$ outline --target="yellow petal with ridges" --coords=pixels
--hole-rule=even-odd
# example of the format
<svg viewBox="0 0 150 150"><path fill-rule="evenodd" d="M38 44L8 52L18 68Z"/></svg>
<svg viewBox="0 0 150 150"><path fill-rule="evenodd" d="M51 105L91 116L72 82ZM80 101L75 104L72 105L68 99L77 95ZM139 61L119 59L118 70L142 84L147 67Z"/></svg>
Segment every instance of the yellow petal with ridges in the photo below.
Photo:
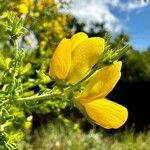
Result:
<svg viewBox="0 0 150 150"><path fill-rule="evenodd" d="M127 109L123 106L114 102L110 101L106 99L98 99L89 103L87 103L83 105L88 116L92 122L97 124L107 129L115 128L114 129L121 127L126 121L128 117L128 113Z"/></svg>
<svg viewBox="0 0 150 150"><path fill-rule="evenodd" d="M120 78L121 74L121 70L122 62L120 61L116 62L114 62L114 64L104 67L96 72L95 73L90 79L88 84L86 86L82 93L77 98L80 103L85 103L90 102L90 100L98 98L104 98L114 87Z"/></svg>
<svg viewBox="0 0 150 150"><path fill-rule="evenodd" d="M50 76L55 77L53 78L57 77L57 78L65 80L69 72L71 63L71 44L70 39L68 39L64 38L59 44L54 53L51 60L50 66L50 70L49 72Z"/></svg>
<svg viewBox="0 0 150 150"><path fill-rule="evenodd" d="M88 38L87 34L83 33L84 32L80 32L72 36L71 41L71 46L72 52L74 49L79 43Z"/></svg>
<svg viewBox="0 0 150 150"><path fill-rule="evenodd" d="M104 40L103 38L93 37L94 38L89 38L84 40L77 45L73 51L71 57L72 55L71 62L72 62L71 65L69 73L67 77L67 80L68 82L73 84L79 81L85 77L86 75L97 62L99 59L101 54L103 53L104 49Z"/></svg>

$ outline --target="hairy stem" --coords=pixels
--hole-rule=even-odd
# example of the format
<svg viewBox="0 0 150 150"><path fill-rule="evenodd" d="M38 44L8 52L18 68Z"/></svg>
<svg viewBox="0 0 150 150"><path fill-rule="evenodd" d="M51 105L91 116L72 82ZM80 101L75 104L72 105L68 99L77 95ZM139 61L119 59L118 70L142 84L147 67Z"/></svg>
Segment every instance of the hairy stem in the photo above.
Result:
<svg viewBox="0 0 150 150"><path fill-rule="evenodd" d="M17 102L23 102L34 101L38 101L41 100L39 101L44 100L48 100L52 98L56 98L62 96L60 94L52 93L48 94L45 94L36 96L26 97L17 99Z"/></svg>

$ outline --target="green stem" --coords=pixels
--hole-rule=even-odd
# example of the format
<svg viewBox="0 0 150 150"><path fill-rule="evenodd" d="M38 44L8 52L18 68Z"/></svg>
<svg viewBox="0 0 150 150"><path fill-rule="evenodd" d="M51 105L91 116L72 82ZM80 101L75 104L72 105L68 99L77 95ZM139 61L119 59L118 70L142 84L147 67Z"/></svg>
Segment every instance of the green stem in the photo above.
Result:
<svg viewBox="0 0 150 150"><path fill-rule="evenodd" d="M15 59L18 55L18 49L19 51L18 46L18 40L15 40L14 43L14 49Z"/></svg>
<svg viewBox="0 0 150 150"><path fill-rule="evenodd" d="M17 99L17 102L23 102L34 101L38 101L41 100L39 101L44 100L48 100L52 98L55 98L60 97L60 94L52 93L50 94L40 95L36 96L26 97Z"/></svg>
<svg viewBox="0 0 150 150"><path fill-rule="evenodd" d="M79 85L89 78L97 69L97 66L95 66L84 78L74 85L74 88L78 87L78 85Z"/></svg>
<svg viewBox="0 0 150 150"><path fill-rule="evenodd" d="M10 99L14 99L15 95L15 91L16 79L16 67L17 69L16 65L18 56L18 43L17 39L13 41L14 43L14 56L13 63L13 67L11 75L12 80L11 80L9 88L10 94Z"/></svg>
<svg viewBox="0 0 150 150"><path fill-rule="evenodd" d="M86 75L85 78L84 78L78 82L75 86L80 84L90 77L96 70L97 69L94 69L90 71L88 75L87 73L87 77Z"/></svg>

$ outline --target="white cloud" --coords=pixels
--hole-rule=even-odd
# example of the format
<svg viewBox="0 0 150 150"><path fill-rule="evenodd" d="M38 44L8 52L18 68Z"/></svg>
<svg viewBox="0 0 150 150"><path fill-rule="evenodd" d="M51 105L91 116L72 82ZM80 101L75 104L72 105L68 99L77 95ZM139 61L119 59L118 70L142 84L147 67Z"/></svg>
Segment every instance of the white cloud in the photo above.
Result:
<svg viewBox="0 0 150 150"><path fill-rule="evenodd" d="M64 11L69 13L69 12L76 17L81 21L84 21L87 25L87 26L92 22L106 23L104 27L110 32L116 33L122 31L124 28L124 26L122 25L120 20L111 12L110 8L112 7L121 11L130 11L144 7L150 3L143 1L145 0L129 0L125 2L123 2L120 0L72 0L72 2L69 10L66 10ZM126 20L130 20L129 16Z"/></svg>
<svg viewBox="0 0 150 150"><path fill-rule="evenodd" d="M81 0L72 0L71 9L71 13L80 20L84 20L84 22L88 25L91 23L89 22L94 22L105 23L105 27L108 31L113 32L120 32L122 30L122 26L120 22L119 23L119 19L112 14L109 8L109 7L110 2L112 6L114 6L115 8L119 1L117 0L115 0L111 2L108 0L102 1L104 0Z"/></svg>
<svg viewBox="0 0 150 150"><path fill-rule="evenodd" d="M118 6L124 11L130 11L144 7L150 4L148 3L150 2L143 0L130 0L126 3L122 3L120 2Z"/></svg>

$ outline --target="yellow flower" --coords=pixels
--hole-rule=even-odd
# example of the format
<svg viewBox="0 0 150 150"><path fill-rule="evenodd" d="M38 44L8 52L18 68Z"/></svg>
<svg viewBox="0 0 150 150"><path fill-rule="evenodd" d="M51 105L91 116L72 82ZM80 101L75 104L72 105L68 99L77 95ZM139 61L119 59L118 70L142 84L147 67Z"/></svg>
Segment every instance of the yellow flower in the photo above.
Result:
<svg viewBox="0 0 150 150"><path fill-rule="evenodd" d="M88 83L82 93L76 98L75 103L76 105L87 118L89 121L97 124L103 127L108 129L113 128L118 128L124 124L127 119L128 115L128 112L126 108L121 105L120 105L105 98L108 94L114 87L119 79L121 75L121 71L120 73L122 63L120 61L108 66L104 67L101 69L95 72L93 76L90 79Z"/></svg>
<svg viewBox="0 0 150 150"><path fill-rule="evenodd" d="M65 38L60 42L53 55L51 61L50 65L50 69L49 73L52 77L67 81L68 82L72 84L73 84L79 81L85 77L86 75L97 62L99 59L104 50L104 39L102 38L96 37L88 38L88 37L85 33L81 32L76 34L70 39L67 39Z"/></svg>
<svg viewBox="0 0 150 150"><path fill-rule="evenodd" d="M55 33L58 35L62 33L63 31L62 25L56 20L53 25L54 34Z"/></svg>
<svg viewBox="0 0 150 150"><path fill-rule="evenodd" d="M19 9L20 13L27 14L29 11L27 6L23 3L19 5Z"/></svg>
<svg viewBox="0 0 150 150"><path fill-rule="evenodd" d="M21 0L21 4L19 5L19 9L20 13L25 14L29 13L29 9L32 4L32 0Z"/></svg>
<svg viewBox="0 0 150 150"><path fill-rule="evenodd" d="M40 13L39 12L35 12L34 15L35 17L39 17L40 15Z"/></svg>
<svg viewBox="0 0 150 150"><path fill-rule="evenodd" d="M32 0L21 0L21 3L26 5L27 6L31 6L32 2Z"/></svg>

